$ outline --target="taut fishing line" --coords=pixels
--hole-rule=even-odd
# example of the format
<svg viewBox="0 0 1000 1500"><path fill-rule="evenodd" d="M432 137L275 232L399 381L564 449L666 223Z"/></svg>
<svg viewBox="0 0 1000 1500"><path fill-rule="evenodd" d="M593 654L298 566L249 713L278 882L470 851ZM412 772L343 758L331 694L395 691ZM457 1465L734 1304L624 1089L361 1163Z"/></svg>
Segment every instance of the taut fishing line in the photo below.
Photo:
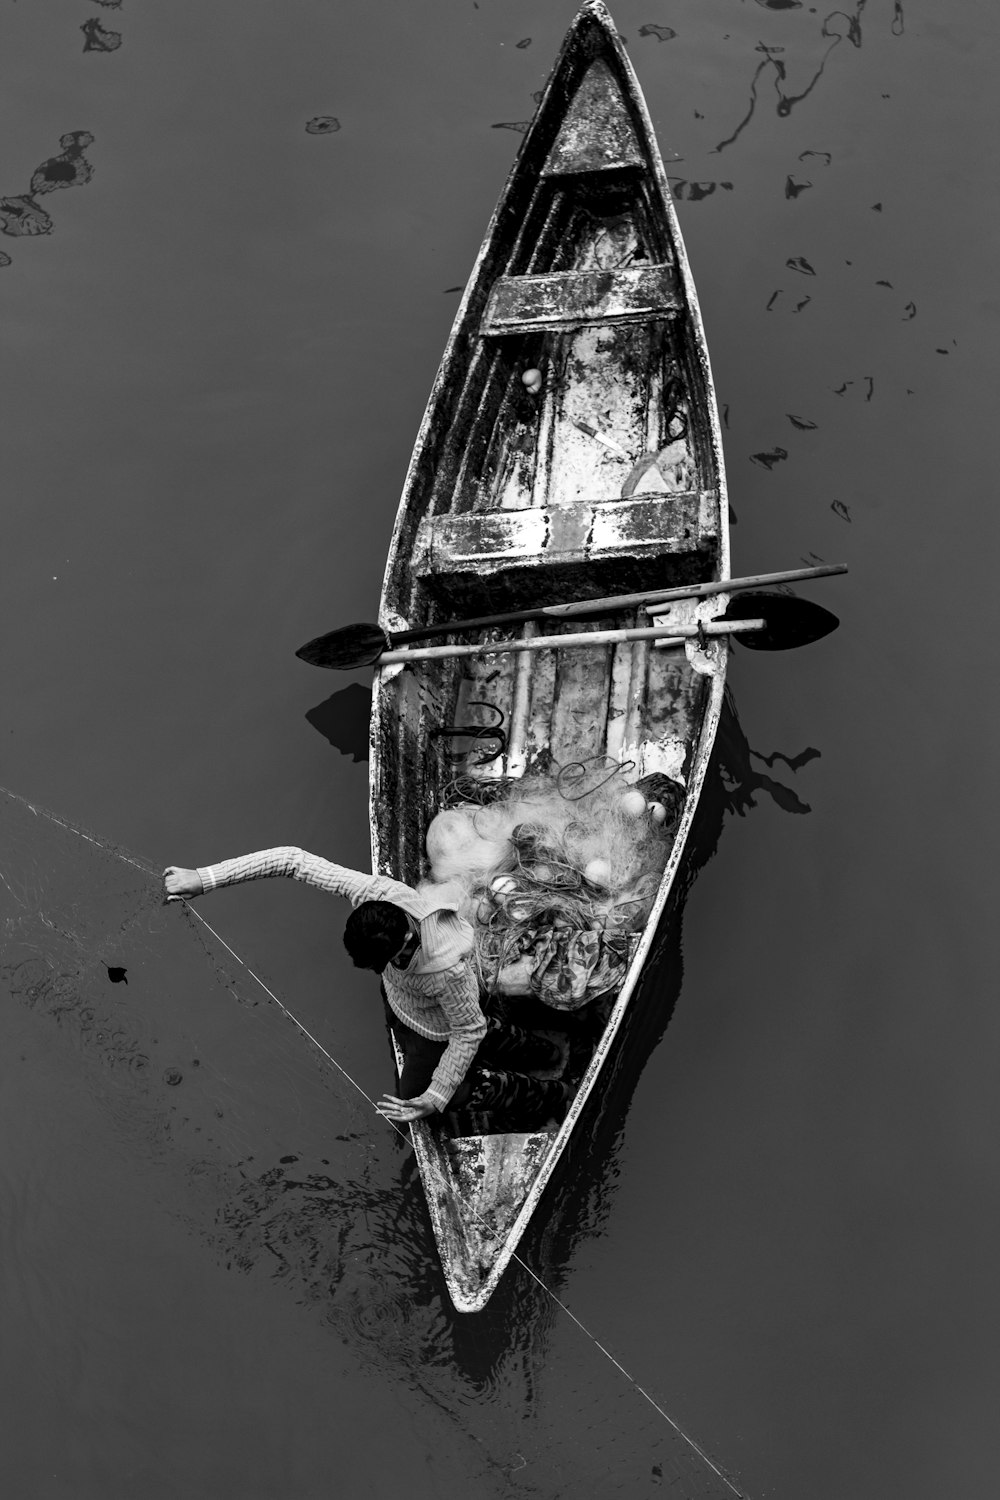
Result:
<svg viewBox="0 0 1000 1500"><path fill-rule="evenodd" d="M589 1328L516 1252L511 1257L545 1295L603 1355L614 1368L716 1477L732 1495L747 1500L746 1494L635 1378ZM176 902L208 932L266 995L279 1011L377 1114L377 1103L316 1037L289 1009L274 991L187 900ZM76 836L138 871L146 878L161 881L160 872L154 865L92 835L46 809L31 802L6 788L0 787L0 791L31 813ZM378 1115L405 1142L409 1142L409 1131ZM22 904L0 869L0 877L18 902ZM492 1227L480 1218L483 1227L492 1233Z"/></svg>

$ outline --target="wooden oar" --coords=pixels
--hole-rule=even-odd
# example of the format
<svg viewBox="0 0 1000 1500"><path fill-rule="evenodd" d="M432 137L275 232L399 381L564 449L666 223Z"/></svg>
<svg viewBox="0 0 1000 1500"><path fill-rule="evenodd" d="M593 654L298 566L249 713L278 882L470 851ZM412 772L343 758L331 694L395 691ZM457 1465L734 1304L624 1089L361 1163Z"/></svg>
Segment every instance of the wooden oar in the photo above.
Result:
<svg viewBox="0 0 1000 1500"><path fill-rule="evenodd" d="M644 640L657 641L661 646L680 644L686 639L702 636L715 637L732 633L749 634L767 630L767 622L763 617L732 622L714 621L702 626L679 626L641 627L551 636L528 636L519 640L392 650L382 654L377 663L379 667L428 660L442 660L510 653L597 646Z"/></svg>
<svg viewBox="0 0 1000 1500"><path fill-rule="evenodd" d="M388 650L414 642L499 625L512 625L545 618L583 617L650 603L728 593L750 588L807 580L847 572L846 564L833 564L741 578L551 605L541 605L525 610L455 621L445 621L411 630L389 633L376 624L361 623L345 626L311 640L296 651L296 656L312 665L328 669L357 670L372 665ZM806 601L794 601L806 615L819 608Z"/></svg>
<svg viewBox="0 0 1000 1500"><path fill-rule="evenodd" d="M839 624L838 618L829 611L813 602L780 593L746 592L730 600L723 614L716 619L733 622L763 616L767 628L748 637L744 644L754 649L771 651L792 649L812 643L835 630ZM647 612L654 619L670 605L662 603L649 602Z"/></svg>
<svg viewBox="0 0 1000 1500"><path fill-rule="evenodd" d="M749 617L765 617L767 629L747 637L743 643L754 649L770 651L793 649L815 642L838 628L840 622L837 616L814 602L783 594L746 592L730 601L721 619L734 623Z"/></svg>

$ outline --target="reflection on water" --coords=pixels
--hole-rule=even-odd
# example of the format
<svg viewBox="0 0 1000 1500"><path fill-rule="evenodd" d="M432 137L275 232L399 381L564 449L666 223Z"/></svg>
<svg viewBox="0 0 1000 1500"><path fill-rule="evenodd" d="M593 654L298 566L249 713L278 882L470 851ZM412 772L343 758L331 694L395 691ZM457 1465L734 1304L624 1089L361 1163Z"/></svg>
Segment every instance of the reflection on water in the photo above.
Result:
<svg viewBox="0 0 1000 1500"><path fill-rule="evenodd" d="M791 787L759 772L752 763L756 760L771 768L779 759L794 773L822 754L817 748L807 747L790 755L781 751L763 753L752 749L741 727L731 691L727 688L715 749L713 772L702 800L710 808L714 802L721 805L722 813L734 813L742 816L755 805L755 793L766 793L782 811L797 814L809 813L810 808Z"/></svg>
<svg viewBox="0 0 1000 1500"><path fill-rule="evenodd" d="M245 1277L264 1277L311 1311L364 1359L450 1416L483 1454L483 1482L525 1467L524 1492L549 1495L558 1481L591 1495L595 1447L603 1470L644 1463L643 1483L657 1478L679 1495L735 1493L582 1334L569 1368L559 1368L560 1400L585 1417L593 1441L583 1454L572 1434L560 1441L547 1405L544 1434L533 1435L531 1422L547 1402L552 1340L566 1337L565 1316L554 1300L583 1241L600 1234L613 1207L616 1163L635 1087L674 1010L682 979L680 931L684 901L694 877L716 850L727 815L745 815L761 792L789 813L809 811L793 790L755 767L782 761L793 773L819 754L817 750L753 752L728 694L716 748L681 877L585 1139L575 1139L520 1254L539 1280L515 1264L482 1315L455 1315L444 1291L415 1162L383 1125L188 910L161 905L158 876L142 862L6 793L0 795L2 971L8 995L46 1020L78 1057L92 1087L129 1145L155 1173L156 1193L226 1269ZM516 1412L519 1444L511 1456L506 1425Z"/></svg>

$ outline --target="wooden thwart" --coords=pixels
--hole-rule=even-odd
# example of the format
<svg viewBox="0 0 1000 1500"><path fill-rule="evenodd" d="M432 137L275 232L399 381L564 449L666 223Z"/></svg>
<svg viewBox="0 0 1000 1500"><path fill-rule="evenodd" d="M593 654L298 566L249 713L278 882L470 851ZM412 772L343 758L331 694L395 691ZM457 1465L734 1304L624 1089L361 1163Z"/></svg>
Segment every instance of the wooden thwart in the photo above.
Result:
<svg viewBox="0 0 1000 1500"><path fill-rule="evenodd" d="M653 494L635 499L581 502L571 506L534 507L507 511L461 513L423 519L414 549L414 568L419 575L445 576L455 574L493 572L519 565L540 568L577 561L643 557L694 552L714 538L713 520L717 510L717 496L710 490Z"/></svg>
<svg viewBox="0 0 1000 1500"><path fill-rule="evenodd" d="M493 287L480 334L496 336L609 322L647 321L651 318L672 316L680 310L676 272L668 265L658 264L635 267L558 272L536 275L499 277Z"/></svg>

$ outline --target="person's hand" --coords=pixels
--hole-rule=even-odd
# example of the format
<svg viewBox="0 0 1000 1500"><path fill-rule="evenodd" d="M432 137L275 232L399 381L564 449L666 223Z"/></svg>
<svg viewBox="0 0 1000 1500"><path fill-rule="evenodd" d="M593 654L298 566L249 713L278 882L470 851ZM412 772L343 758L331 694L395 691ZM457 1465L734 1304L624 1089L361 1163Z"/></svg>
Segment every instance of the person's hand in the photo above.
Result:
<svg viewBox="0 0 1000 1500"><path fill-rule="evenodd" d="M166 903L202 894L203 890L202 880L196 869L187 869L170 866L163 871L164 891L164 899Z"/></svg>
<svg viewBox="0 0 1000 1500"><path fill-rule="evenodd" d="M392 1122L401 1124L429 1116L437 1111L438 1107L432 1098L425 1093L412 1099L407 1100L388 1095L383 1096L377 1107L379 1113Z"/></svg>

